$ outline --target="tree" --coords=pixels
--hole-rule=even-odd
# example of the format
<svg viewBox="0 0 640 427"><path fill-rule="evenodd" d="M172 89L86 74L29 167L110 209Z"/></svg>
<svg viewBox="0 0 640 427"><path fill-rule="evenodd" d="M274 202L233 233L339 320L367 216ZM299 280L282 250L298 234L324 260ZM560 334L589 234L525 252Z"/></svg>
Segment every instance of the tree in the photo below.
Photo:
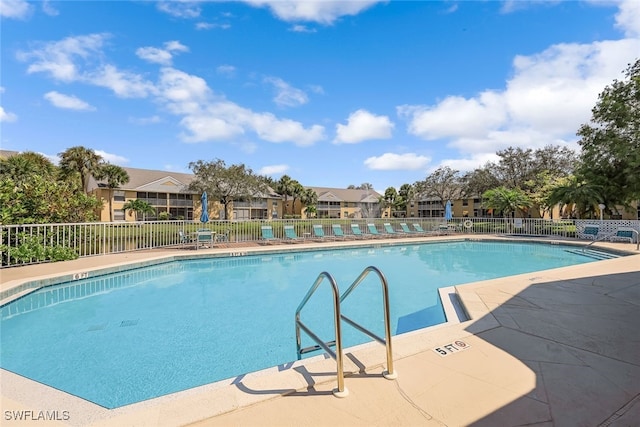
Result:
<svg viewBox="0 0 640 427"><path fill-rule="evenodd" d="M292 215L295 214L295 204L296 200L301 199L305 191L305 189L297 180L293 180L291 196L292 196L292 200L291 213Z"/></svg>
<svg viewBox="0 0 640 427"><path fill-rule="evenodd" d="M564 184L558 186L551 191L548 197L547 204L551 206L558 204L565 205L565 211L564 216L574 216L580 218L584 218L587 216L593 216L594 212L599 209L598 205L604 201L602 194L602 188L595 184L580 180L579 178L573 176L566 179Z"/></svg>
<svg viewBox="0 0 640 427"><path fill-rule="evenodd" d="M503 212L505 216L513 216L515 212L519 211L524 213L532 204L528 196L521 189L510 189L503 186L486 191L483 195L483 205L487 208Z"/></svg>
<svg viewBox="0 0 640 427"><path fill-rule="evenodd" d="M500 186L500 182L496 176L492 173L492 164L490 163L480 168L474 170L474 171L466 173L461 179L462 189L463 194L468 197L475 197L480 196L489 190Z"/></svg>
<svg viewBox="0 0 640 427"><path fill-rule="evenodd" d="M107 187L109 190L109 216L111 223L113 220L113 215L112 202L114 189L118 188L122 185L128 183L130 178L127 172L122 167L107 163L100 166L94 175L97 180L106 180Z"/></svg>
<svg viewBox="0 0 640 427"><path fill-rule="evenodd" d="M640 58L625 70L625 80L621 81L616 80L599 95L598 101L593 109L590 123L582 125L577 133L581 138L579 142L582 149L581 156L581 165L577 174L582 179L603 189L603 193L609 195L611 205L617 204L628 206L630 202L640 199Z"/></svg>
<svg viewBox="0 0 640 427"><path fill-rule="evenodd" d="M96 220L95 211L101 207L101 202L94 197L77 191L77 184L73 182L53 180L49 177L35 174L31 176L29 180L24 180L16 182L9 178L0 178L0 221L4 224L25 224L87 222Z"/></svg>
<svg viewBox="0 0 640 427"><path fill-rule="evenodd" d="M289 176L285 174L277 182L275 190L280 194L284 196L284 206L286 210L288 200L288 196L292 196L294 189L294 180Z"/></svg>
<svg viewBox="0 0 640 427"><path fill-rule="evenodd" d="M201 193L206 191L210 200L218 200L223 204L224 208L225 218L231 218L230 205L235 200L250 199L261 193L266 192L267 188L264 178L256 174L249 168L242 164L236 164L227 167L224 161L219 159L210 162L206 162L201 160L189 163L189 168L194 172L194 179L189 185L189 189L193 191L197 191Z"/></svg>
<svg viewBox="0 0 640 427"><path fill-rule="evenodd" d="M60 158L59 166L64 177L70 178L75 177L80 180L81 186L85 193L89 193L89 183L91 178L98 170L103 160L101 156L95 153L94 149L90 149L80 146L76 146L70 148L59 154Z"/></svg>
<svg viewBox="0 0 640 427"><path fill-rule="evenodd" d="M459 176L459 171L446 166L437 169L423 181L420 181L415 184L417 196L423 198L435 198L440 200L443 210L448 200L452 201L461 198L462 194L462 182Z"/></svg>
<svg viewBox="0 0 640 427"><path fill-rule="evenodd" d="M122 206L126 213L128 210L130 213L135 213L135 220L137 220L139 214L143 214L143 221L145 218L146 214L156 213L152 205L145 201L140 199L133 200L129 200Z"/></svg>
<svg viewBox="0 0 640 427"><path fill-rule="evenodd" d="M301 203L306 206L305 211L308 217L314 217L317 212L317 208L316 206L318 202L318 197L316 192L312 188L307 188L304 192L301 197Z"/></svg>
<svg viewBox="0 0 640 427"><path fill-rule="evenodd" d="M12 179L14 182L19 183L26 180L30 180L33 175L37 175L51 178L57 176L57 167L51 161L41 154L33 152L24 152L0 159L0 177Z"/></svg>

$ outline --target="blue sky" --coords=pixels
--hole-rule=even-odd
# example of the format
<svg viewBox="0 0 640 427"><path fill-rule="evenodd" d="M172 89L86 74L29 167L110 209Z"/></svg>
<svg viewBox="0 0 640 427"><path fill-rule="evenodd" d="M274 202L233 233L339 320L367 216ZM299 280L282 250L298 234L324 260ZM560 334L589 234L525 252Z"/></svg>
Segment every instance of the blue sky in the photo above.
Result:
<svg viewBox="0 0 640 427"><path fill-rule="evenodd" d="M424 179L432 171L443 164L464 172L494 160L496 151L509 147L540 148L550 144L577 147L577 127L588 121L598 94L640 56L640 1L516 1L269 1L45 1L1 0L0 142L3 150L36 151L55 159L57 154L76 144L92 148L107 160L121 166L187 172L189 161L223 159L228 165L240 163L277 180L285 173L307 186L343 187L369 182L379 191Z"/></svg>

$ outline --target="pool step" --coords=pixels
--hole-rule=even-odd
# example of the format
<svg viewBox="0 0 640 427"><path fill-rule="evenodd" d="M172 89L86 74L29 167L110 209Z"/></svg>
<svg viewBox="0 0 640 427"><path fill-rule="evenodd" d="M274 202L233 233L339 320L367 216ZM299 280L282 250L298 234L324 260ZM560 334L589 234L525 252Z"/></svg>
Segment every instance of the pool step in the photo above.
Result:
<svg viewBox="0 0 640 427"><path fill-rule="evenodd" d="M615 254L607 252L590 249L568 249L566 251L571 253L589 257L598 260L604 260L618 258L619 256Z"/></svg>
<svg viewBox="0 0 640 427"><path fill-rule="evenodd" d="M311 346L300 349L299 354L303 354L320 350L323 348L319 345L314 345L312 346ZM334 347L336 346L336 342L334 339L333 341L329 341L325 343L328 347Z"/></svg>

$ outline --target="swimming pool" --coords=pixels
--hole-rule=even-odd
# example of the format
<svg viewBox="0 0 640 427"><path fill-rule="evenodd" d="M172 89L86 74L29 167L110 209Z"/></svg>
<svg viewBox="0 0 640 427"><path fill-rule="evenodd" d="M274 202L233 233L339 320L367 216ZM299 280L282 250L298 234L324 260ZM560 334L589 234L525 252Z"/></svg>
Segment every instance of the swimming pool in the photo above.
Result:
<svg viewBox="0 0 640 427"><path fill-rule="evenodd" d="M261 255L232 258L204 258L166 263L44 288L0 308L2 327L0 362L3 368L109 408L117 407L295 360L294 311L320 271L328 271L336 278L341 290L345 290L366 266L375 265L385 273L389 282L393 331L397 334L445 322L437 288L446 286L593 261L560 245L458 241L454 242L368 247ZM381 298L378 283L365 283L345 303L342 312L382 336ZM305 322L323 338L332 339L331 300L328 287L321 287L302 314ZM345 348L367 340L346 326L343 330Z"/></svg>

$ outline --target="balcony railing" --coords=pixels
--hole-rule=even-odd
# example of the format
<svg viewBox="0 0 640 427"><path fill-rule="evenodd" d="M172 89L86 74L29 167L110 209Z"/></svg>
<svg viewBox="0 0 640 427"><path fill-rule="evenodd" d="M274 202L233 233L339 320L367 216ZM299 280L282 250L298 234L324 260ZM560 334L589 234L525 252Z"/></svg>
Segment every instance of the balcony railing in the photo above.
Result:
<svg viewBox="0 0 640 427"><path fill-rule="evenodd" d="M118 253L148 249L172 247L180 247L183 243L180 236L195 233L198 229L206 228L224 237L225 242L240 244L261 243L261 225L271 225L276 238L284 238L284 225L293 225L297 235L303 238L313 238L313 225L321 225L325 235L332 236L332 224L341 224L345 234L351 234L350 224L358 224L363 231L368 231L367 224L373 223L384 237L384 224L389 222L395 231L401 232L400 223L418 224L425 230L440 235L445 220L441 218L371 218L349 219L328 218L308 220L293 219L271 220L214 221L203 224L197 221L152 221L97 223L0 225L0 246L3 268L65 259ZM513 235L568 239L589 237L583 233L586 224L598 225L602 236L615 233L618 228L631 228L640 231L640 220L567 220L476 218L454 218L446 223L448 232L466 234Z"/></svg>

